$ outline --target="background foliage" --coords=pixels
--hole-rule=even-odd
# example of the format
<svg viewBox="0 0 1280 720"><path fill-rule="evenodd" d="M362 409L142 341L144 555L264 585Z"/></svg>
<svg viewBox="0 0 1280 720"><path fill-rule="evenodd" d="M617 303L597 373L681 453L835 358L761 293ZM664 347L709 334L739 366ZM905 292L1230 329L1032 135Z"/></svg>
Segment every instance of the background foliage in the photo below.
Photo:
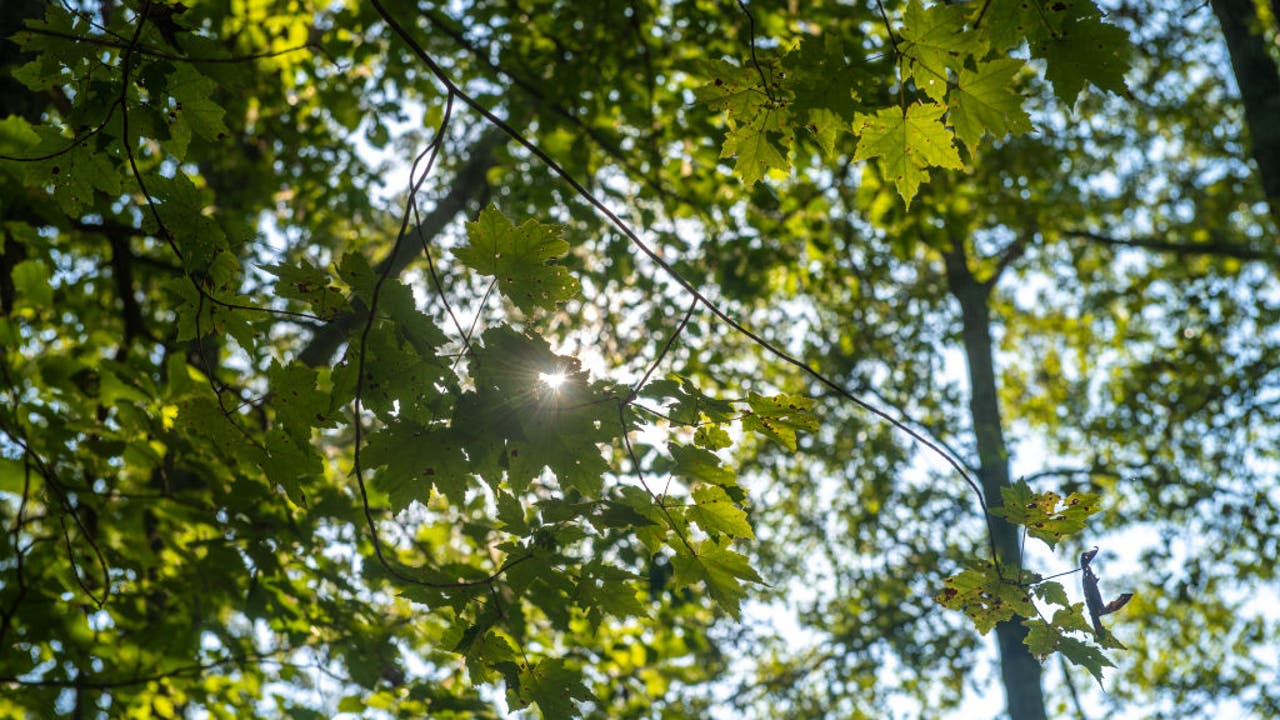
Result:
<svg viewBox="0 0 1280 720"><path fill-rule="evenodd" d="M0 716L493 716L528 706L548 717L810 717L994 715L1001 690L1011 716L1277 714L1275 590L1276 208L1276 7L1231 0L1202 5L1056 3L614 3L237 0L183 4L13 1L3 19L0 138L0 392ZM1137 596L1095 635L1073 574L1093 544L1104 597Z"/></svg>

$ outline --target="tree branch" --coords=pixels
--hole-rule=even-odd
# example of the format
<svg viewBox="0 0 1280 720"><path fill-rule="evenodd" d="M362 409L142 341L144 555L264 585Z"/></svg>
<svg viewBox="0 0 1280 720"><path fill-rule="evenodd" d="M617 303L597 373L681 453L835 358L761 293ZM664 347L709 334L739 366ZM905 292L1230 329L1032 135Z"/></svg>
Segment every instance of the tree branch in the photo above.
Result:
<svg viewBox="0 0 1280 720"><path fill-rule="evenodd" d="M414 228L408 231L409 236L436 237L453 219L487 191L486 173L495 163L495 153L506 137L500 130L489 129L473 146L470 158L458 172L447 195L436 202L434 209ZM366 311L362 310L341 313L315 331L308 345L297 356L304 364L313 367L329 364L338 347L347 339L351 331L358 327ZM408 251L382 260L373 268L377 275L398 276L417 255Z"/></svg>
<svg viewBox="0 0 1280 720"><path fill-rule="evenodd" d="M1263 35L1257 8L1253 0L1213 0L1212 5L1223 32L1243 105L1252 154L1257 166L1259 181L1273 218L1280 224L1280 131L1276 130L1280 122L1280 72Z"/></svg>
<svg viewBox="0 0 1280 720"><path fill-rule="evenodd" d="M1280 261L1280 253L1269 250L1258 250L1245 245L1218 240L1204 243L1181 243L1151 238L1121 238L1110 236L1087 230L1073 229L1061 230L1064 235L1106 245L1139 248L1171 253L1208 255L1254 261L1273 262Z"/></svg>

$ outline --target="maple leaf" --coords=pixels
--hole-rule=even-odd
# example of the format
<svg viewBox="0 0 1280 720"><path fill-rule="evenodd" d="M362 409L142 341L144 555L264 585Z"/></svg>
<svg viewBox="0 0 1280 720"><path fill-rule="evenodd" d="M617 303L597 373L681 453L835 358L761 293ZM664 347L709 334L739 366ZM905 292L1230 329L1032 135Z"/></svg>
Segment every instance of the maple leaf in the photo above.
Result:
<svg viewBox="0 0 1280 720"><path fill-rule="evenodd" d="M723 537L718 542L708 538L698 545L695 554L691 554L687 548L676 546L677 553L672 563L674 569L673 584L683 586L704 580L709 595L736 620L739 616L741 599L745 597L746 591L742 586L742 579L763 584L762 579L749 564L746 557L729 549L729 538Z"/></svg>
<svg viewBox="0 0 1280 720"><path fill-rule="evenodd" d="M782 394L766 397L752 393L747 400L752 411L743 418L743 428L757 431L781 443L793 452L797 450L796 430L811 432L818 431L819 421L810 410L815 402L811 399L800 396Z"/></svg>
<svg viewBox="0 0 1280 720"><path fill-rule="evenodd" d="M1127 33L1123 29L1103 22L1096 8L1089 3L1077 3L1063 20L1060 30L1031 45L1033 54L1046 61L1046 78L1052 83L1055 96L1064 104L1073 105L1081 91L1090 83L1102 89L1125 95L1129 93L1124 77L1129 64L1130 47Z"/></svg>
<svg viewBox="0 0 1280 720"><path fill-rule="evenodd" d="M967 569L945 580L943 590L935 596L935 600L947 608L963 611L974 623L977 630L984 635L999 623L1010 619L1017 615L1026 617L1035 615L1035 608L1027 591L1024 587L1001 578L992 565L988 564L981 569Z"/></svg>
<svg viewBox="0 0 1280 720"><path fill-rule="evenodd" d="M883 108L873 116L859 114L855 122L855 131L860 137L853 161L879 158L878 164L885 176L893 181L908 207L920 184L930 178L926 168L935 167L958 169L964 166L952 141L952 134L939 120L947 107L936 103L923 104L915 103L904 112L894 108Z"/></svg>
<svg viewBox="0 0 1280 720"><path fill-rule="evenodd" d="M713 60L701 63L698 70L703 76L711 78L709 82L695 89L694 96L698 101L704 103L712 110L727 111L731 119L741 121L754 117L769 101L769 97L762 86L759 72L753 67L742 67L724 60Z"/></svg>
<svg viewBox="0 0 1280 720"><path fill-rule="evenodd" d="M721 533L736 537L754 539L754 535L745 511L738 507L723 488L715 485L698 487L692 491L693 505L688 508L686 516L708 533Z"/></svg>
<svg viewBox="0 0 1280 720"><path fill-rule="evenodd" d="M1022 99L1013 89L1013 78L1026 64L1022 61L1011 57L978 64L975 70L960 69L956 87L951 91L949 119L957 137L973 150L984 134L989 132L998 138L1011 134L1020 134L1033 130L1029 116L1022 106Z"/></svg>
<svg viewBox="0 0 1280 720"><path fill-rule="evenodd" d="M934 5L925 9L919 0L911 0L904 15L904 24L900 31L899 51L909 60L910 70L917 86L933 100L941 101L947 92L947 68L960 69L965 57L980 53L981 45L978 36L964 31L967 9L962 5Z"/></svg>
<svg viewBox="0 0 1280 720"><path fill-rule="evenodd" d="M1052 548L1064 537L1083 530L1087 518L1100 510L1098 495L1089 493L1071 493L1065 499L1053 492L1033 493L1025 482L1020 481L1009 487L1000 489L1005 506L991 508L990 513L1027 528L1028 534L1047 543Z"/></svg>
<svg viewBox="0 0 1280 720"><path fill-rule="evenodd" d="M808 123L823 151L829 156L834 154L836 140L841 132L848 132L856 113L857 83L859 76L846 60L844 46L835 33L825 33L820 36L810 35L805 37L797 49L787 54L783 59L787 86L793 95L791 111Z"/></svg>
<svg viewBox="0 0 1280 720"><path fill-rule="evenodd" d="M371 437L362 451L362 458L368 467L385 466L385 470L377 476L377 485L388 493L393 511L399 512L416 500L425 504L430 498L430 490L433 485L453 503L459 505L464 503L470 476L465 457L457 440L447 430L426 428L409 422L396 422Z"/></svg>
<svg viewBox="0 0 1280 720"><path fill-rule="evenodd" d="M226 137L229 132L223 120L225 113L223 108L210 99L216 88L215 81L197 72L190 63L178 64L168 78L168 88L174 100L171 117L170 129L172 140L168 147L178 158L184 158L193 132L206 140L217 141Z"/></svg>
<svg viewBox="0 0 1280 720"><path fill-rule="evenodd" d="M1102 668L1116 666L1097 647L1068 636L1060 636L1057 643L1057 650L1072 663L1086 668L1100 684L1102 680Z"/></svg>
<svg viewBox="0 0 1280 720"><path fill-rule="evenodd" d="M745 185L752 185L759 180L771 169L787 170L790 166L786 156L788 151L785 145L789 138L783 133L786 125L787 111L780 109L767 109L760 112L749 122L732 128L726 136L721 153L722 158L736 157L735 171Z"/></svg>
<svg viewBox="0 0 1280 720"><path fill-rule="evenodd" d="M496 276L499 291L523 311L530 312L535 308L554 309L557 303L573 297L580 289L579 284L564 267L548 264L551 259L564 255L569 249L569 244L558 236L559 228L529 219L517 227L491 204L481 212L477 220L466 224L468 245L457 249L454 254L465 265L483 274Z"/></svg>
<svg viewBox="0 0 1280 720"><path fill-rule="evenodd" d="M519 699L525 703L534 702L539 706L544 718L562 718L577 717L581 714L575 706L574 700L587 701L592 699L591 693L581 681L581 673L566 667L562 659L554 658L547 658L538 662L536 666L523 668L519 674Z"/></svg>

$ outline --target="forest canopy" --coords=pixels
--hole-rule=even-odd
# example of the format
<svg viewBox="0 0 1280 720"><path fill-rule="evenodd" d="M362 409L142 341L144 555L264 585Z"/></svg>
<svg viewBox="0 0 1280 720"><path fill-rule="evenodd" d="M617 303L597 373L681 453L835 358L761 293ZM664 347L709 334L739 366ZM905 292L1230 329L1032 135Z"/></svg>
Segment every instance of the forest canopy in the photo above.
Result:
<svg viewBox="0 0 1280 720"><path fill-rule="evenodd" d="M983 717L1280 715L1276 557L1280 543L1280 284L1280 21L1276 1L1212 0L1204 4L1077 0L648 2L312 0L6 0L0 37L0 717Z"/></svg>

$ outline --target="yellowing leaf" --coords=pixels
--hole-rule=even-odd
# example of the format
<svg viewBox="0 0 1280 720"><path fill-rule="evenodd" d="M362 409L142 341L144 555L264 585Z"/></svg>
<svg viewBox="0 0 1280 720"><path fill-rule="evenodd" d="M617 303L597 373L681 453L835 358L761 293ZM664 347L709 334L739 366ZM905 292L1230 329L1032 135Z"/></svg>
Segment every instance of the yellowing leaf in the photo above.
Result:
<svg viewBox="0 0 1280 720"><path fill-rule="evenodd" d="M1001 622L1012 619L1016 615L1027 617L1035 615L1035 608L1026 588L998 577L993 565L988 564L980 570L967 569L945 581L943 590L935 596L935 600L947 608L963 611L974 623L979 632L985 634Z"/></svg>
<svg viewBox="0 0 1280 720"><path fill-rule="evenodd" d="M796 430L814 432L819 428L819 422L811 411L814 401L801 396L781 394L767 397L752 393L747 401L752 411L743 418L743 428L759 432L781 443L793 452L797 450Z"/></svg>
<svg viewBox="0 0 1280 720"><path fill-rule="evenodd" d="M942 123L940 118L946 110L945 106L935 103L924 104L916 103L909 107L905 114L896 108L886 108L871 116L859 114L854 125L855 131L860 137L854 159L856 161L879 157L878 164L887 179L893 181L908 207L920 184L928 179L927 167L938 167L958 169L963 166L952 140L952 134Z"/></svg>
<svg viewBox="0 0 1280 720"><path fill-rule="evenodd" d="M467 224L468 245L457 249L455 254L463 264L483 274L496 277L499 290L521 310L529 313L537 306L549 310L578 293L580 285L565 268L548 263L554 258L564 255L569 249L569 244L558 236L559 228L529 219L517 227L495 207L491 205L482 211L476 221Z"/></svg>
<svg viewBox="0 0 1280 720"><path fill-rule="evenodd" d="M991 508L992 514L1027 528L1028 534L1054 547L1060 539L1082 531L1088 517L1100 510L1098 496L1090 493L1073 493L1064 499L1052 492L1033 493L1024 481L1000 490L1004 506Z"/></svg>
<svg viewBox="0 0 1280 720"><path fill-rule="evenodd" d="M979 64L976 70L963 69L959 72L957 86L951 91L949 119L957 137L972 149L976 146L987 131L999 139L1010 134L1022 134L1033 129L1028 115L1022 106L1022 99L1013 89L1013 78L1026 64L1021 60L1005 58Z"/></svg>

